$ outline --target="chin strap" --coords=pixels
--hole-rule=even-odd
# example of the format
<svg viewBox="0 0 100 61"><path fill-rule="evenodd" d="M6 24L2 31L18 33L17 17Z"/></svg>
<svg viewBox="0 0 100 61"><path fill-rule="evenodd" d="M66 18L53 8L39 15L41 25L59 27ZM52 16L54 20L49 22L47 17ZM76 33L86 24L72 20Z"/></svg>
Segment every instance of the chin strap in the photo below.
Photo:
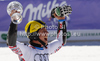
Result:
<svg viewBox="0 0 100 61"><path fill-rule="evenodd" d="M38 39L38 40L47 50L47 47L46 42L45 44L42 40Z"/></svg>
<svg viewBox="0 0 100 61"><path fill-rule="evenodd" d="M47 50L47 46L46 43L45 43L41 40L39 38L37 39L42 45L31 42L34 40L30 40L30 44L33 46L39 47L43 47L44 46Z"/></svg>

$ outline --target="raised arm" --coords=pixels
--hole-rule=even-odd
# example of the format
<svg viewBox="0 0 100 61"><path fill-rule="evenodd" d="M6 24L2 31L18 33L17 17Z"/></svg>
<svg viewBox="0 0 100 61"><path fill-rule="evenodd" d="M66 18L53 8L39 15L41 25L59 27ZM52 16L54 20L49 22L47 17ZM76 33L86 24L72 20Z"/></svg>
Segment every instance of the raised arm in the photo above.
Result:
<svg viewBox="0 0 100 61"><path fill-rule="evenodd" d="M58 20L58 26L57 35L57 39L53 40L54 41L50 43L49 46L50 50L50 54L54 53L60 49L63 45L65 45L67 40L66 39L67 34L66 30L65 17L59 17L54 14L55 18L59 19Z"/></svg>
<svg viewBox="0 0 100 61"><path fill-rule="evenodd" d="M7 36L7 45L10 46L16 46L17 33L17 24L15 24L11 21L10 25ZM12 10L11 15L10 13L10 18L14 13L18 12L16 10Z"/></svg>
<svg viewBox="0 0 100 61"><path fill-rule="evenodd" d="M65 45L66 44L66 40L67 34L66 27L65 18L61 19L58 20L58 25L57 36L63 37L61 38L62 40L62 45ZM62 31L62 35L59 35L59 32ZM58 39L59 39L59 38L58 37Z"/></svg>
<svg viewBox="0 0 100 61"><path fill-rule="evenodd" d="M63 40L62 41L63 45L67 44L66 43L67 32L66 29L65 17L60 17L55 15L57 14L54 14L55 18L59 19L58 20L58 26L57 35L57 39ZM62 32L61 36L60 34L59 36L59 32ZM62 37L63 38L58 38L58 36Z"/></svg>
<svg viewBox="0 0 100 61"><path fill-rule="evenodd" d="M11 21L10 26L8 31L7 40L7 45L10 46L16 46L17 33L17 25L12 23Z"/></svg>

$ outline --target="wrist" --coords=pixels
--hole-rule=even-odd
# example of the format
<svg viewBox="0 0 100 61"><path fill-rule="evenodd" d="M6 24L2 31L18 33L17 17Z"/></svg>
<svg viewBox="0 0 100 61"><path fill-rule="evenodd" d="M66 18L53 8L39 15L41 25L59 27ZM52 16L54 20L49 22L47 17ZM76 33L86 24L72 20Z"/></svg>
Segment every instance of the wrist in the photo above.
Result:
<svg viewBox="0 0 100 61"><path fill-rule="evenodd" d="M61 22L65 21L65 19L60 19L57 21Z"/></svg>

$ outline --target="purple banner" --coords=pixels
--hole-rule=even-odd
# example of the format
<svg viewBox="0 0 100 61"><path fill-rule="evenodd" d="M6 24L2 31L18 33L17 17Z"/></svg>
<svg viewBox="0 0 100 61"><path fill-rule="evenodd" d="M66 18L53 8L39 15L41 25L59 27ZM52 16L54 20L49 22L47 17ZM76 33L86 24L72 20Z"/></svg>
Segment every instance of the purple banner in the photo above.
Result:
<svg viewBox="0 0 100 61"><path fill-rule="evenodd" d="M18 30L24 30L24 28L28 21L29 21L37 19L44 21L48 26L52 26L52 28L47 28L49 29L53 29L53 31L56 27L54 26L57 26L57 21L56 19L52 19L50 22L49 19L51 14L50 14L52 9L57 6L61 6L67 4L67 5L71 5L72 9L72 14L70 16L71 19L68 22L68 29L100 29L100 16L99 18L100 14L100 1L98 0L18 0L23 6L24 11L23 12L22 17L23 15L23 20L21 24L18 25ZM9 27L9 25L11 21L10 17L7 13L7 9L6 9L8 4L12 1L10 0L3 0L5 1L0 1L0 31L7 31Z"/></svg>

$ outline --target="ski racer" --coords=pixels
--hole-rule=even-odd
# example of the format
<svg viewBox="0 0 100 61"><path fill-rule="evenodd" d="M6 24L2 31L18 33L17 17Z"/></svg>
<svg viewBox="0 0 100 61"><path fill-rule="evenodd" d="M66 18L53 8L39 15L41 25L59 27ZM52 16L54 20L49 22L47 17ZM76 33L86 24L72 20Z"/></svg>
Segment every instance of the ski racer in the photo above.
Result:
<svg viewBox="0 0 100 61"><path fill-rule="evenodd" d="M56 16L54 17L58 19L58 24L57 37L56 39L49 43L48 42L48 33L49 33L46 28L46 24L41 20L34 20L27 23L25 27L25 31L27 35L27 37L28 37L30 41L29 40L29 45L28 45L24 43L22 43L18 41L16 41L17 39L17 24L15 24L12 22L11 21L10 26L8 31L7 40L7 44L10 49L19 56L19 60L22 61L49 61L49 55L50 55L58 51L62 46L66 44L66 35L67 37L66 32L67 34L66 30L65 17L60 17L55 14L52 15ZM14 10L13 10L10 15L11 16L13 16L11 15L15 13L18 11Z"/></svg>

